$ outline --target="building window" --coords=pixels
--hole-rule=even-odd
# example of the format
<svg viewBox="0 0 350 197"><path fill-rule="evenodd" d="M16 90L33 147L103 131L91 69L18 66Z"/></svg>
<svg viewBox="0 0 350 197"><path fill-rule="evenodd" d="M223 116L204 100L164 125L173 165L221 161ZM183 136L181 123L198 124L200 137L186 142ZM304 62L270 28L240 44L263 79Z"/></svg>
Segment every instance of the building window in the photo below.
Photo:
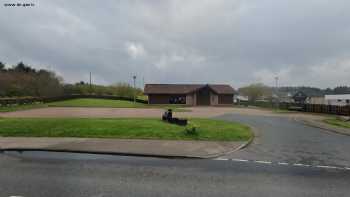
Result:
<svg viewBox="0 0 350 197"><path fill-rule="evenodd" d="M346 102L348 104L350 104L350 99L347 99Z"/></svg>
<svg viewBox="0 0 350 197"><path fill-rule="evenodd" d="M186 104L186 97L184 96L172 96L169 101L170 104Z"/></svg>
<svg viewBox="0 0 350 197"><path fill-rule="evenodd" d="M342 102L342 100L340 99L336 100L339 102Z"/></svg>

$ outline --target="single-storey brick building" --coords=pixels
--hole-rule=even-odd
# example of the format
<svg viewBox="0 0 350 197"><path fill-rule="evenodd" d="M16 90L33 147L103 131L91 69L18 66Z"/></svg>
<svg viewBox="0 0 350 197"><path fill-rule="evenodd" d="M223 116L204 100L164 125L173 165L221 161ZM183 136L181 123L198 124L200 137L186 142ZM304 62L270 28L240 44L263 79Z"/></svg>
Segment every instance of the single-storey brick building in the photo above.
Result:
<svg viewBox="0 0 350 197"><path fill-rule="evenodd" d="M149 104L175 104L198 105L222 105L233 104L233 100L234 90L230 85L216 84L146 84L144 90L144 94L148 96L148 100Z"/></svg>

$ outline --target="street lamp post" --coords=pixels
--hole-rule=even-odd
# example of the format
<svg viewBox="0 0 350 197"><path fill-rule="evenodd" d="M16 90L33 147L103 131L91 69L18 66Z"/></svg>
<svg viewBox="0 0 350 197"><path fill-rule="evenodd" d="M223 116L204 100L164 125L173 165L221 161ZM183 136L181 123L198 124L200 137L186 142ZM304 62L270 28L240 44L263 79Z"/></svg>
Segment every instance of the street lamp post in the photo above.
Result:
<svg viewBox="0 0 350 197"><path fill-rule="evenodd" d="M279 78L277 75L275 78L275 87L276 91L275 89L276 99L276 106L278 109L279 105L279 101L278 88L278 82Z"/></svg>

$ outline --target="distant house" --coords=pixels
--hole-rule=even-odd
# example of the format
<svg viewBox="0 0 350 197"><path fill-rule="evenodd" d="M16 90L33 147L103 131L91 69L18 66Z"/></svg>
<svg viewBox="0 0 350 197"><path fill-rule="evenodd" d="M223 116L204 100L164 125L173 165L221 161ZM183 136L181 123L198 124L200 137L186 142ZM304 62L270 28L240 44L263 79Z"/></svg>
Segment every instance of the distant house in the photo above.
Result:
<svg viewBox="0 0 350 197"><path fill-rule="evenodd" d="M214 105L220 105L233 104L233 100L234 90L230 85L218 84L146 84L144 90L144 94L148 96L148 100L149 104L183 104L196 106L197 105L207 105L205 106Z"/></svg>
<svg viewBox="0 0 350 197"><path fill-rule="evenodd" d="M248 96L240 95L234 95L234 96L233 100L234 98L234 103L247 102L249 101L249 97Z"/></svg>
<svg viewBox="0 0 350 197"><path fill-rule="evenodd" d="M311 104L327 105L328 105L327 101L326 101L324 96L311 96L306 99L306 103Z"/></svg>
<svg viewBox="0 0 350 197"><path fill-rule="evenodd" d="M293 99L295 103L299 103L300 104L305 103L306 99L307 99L307 95L303 92L301 91L299 91L295 93L292 98L293 98Z"/></svg>
<svg viewBox="0 0 350 197"><path fill-rule="evenodd" d="M287 92L278 92L278 94L274 94L272 95L273 101L274 102L279 101L277 102L286 103L293 103L294 101L292 94L293 93Z"/></svg>
<svg viewBox="0 0 350 197"><path fill-rule="evenodd" d="M325 99L328 105L332 105L343 106L350 105L350 94L341 94L337 95L325 95Z"/></svg>

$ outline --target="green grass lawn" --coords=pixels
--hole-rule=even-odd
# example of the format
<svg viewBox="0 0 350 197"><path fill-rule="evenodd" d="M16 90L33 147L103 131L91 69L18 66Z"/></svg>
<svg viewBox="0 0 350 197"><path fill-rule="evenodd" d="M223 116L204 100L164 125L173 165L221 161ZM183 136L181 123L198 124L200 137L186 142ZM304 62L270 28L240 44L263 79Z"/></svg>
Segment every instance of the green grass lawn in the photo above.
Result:
<svg viewBox="0 0 350 197"><path fill-rule="evenodd" d="M0 118L0 136L45 137L85 137L108 138L149 139L187 140L207 140L230 141L235 141L248 140L252 135L249 127L238 123L228 122L216 120L202 119L197 119L191 120L191 123L198 125L197 134L187 134L185 131L185 127L167 123L157 119L134 118L110 119L69 118Z"/></svg>
<svg viewBox="0 0 350 197"><path fill-rule="evenodd" d="M296 111L293 111L285 109L273 109L271 110L275 113L296 113Z"/></svg>
<svg viewBox="0 0 350 197"><path fill-rule="evenodd" d="M350 121L345 121L334 118L329 118L331 119L325 119L324 122L328 124L336 126L350 129Z"/></svg>
<svg viewBox="0 0 350 197"><path fill-rule="evenodd" d="M72 99L68 100L49 103L48 106L53 107L101 107L122 108L161 108L165 109L170 108L174 110L176 112L182 112L189 111L191 110L181 109L179 108L183 107L187 107L184 105L151 105L129 101L117 100L103 99L99 99L84 98L80 99Z"/></svg>
<svg viewBox="0 0 350 197"><path fill-rule="evenodd" d="M146 95L141 95L137 96L137 98L142 100L147 101L148 100L148 96Z"/></svg>
<svg viewBox="0 0 350 197"><path fill-rule="evenodd" d="M146 105L144 104L135 102L121 100L101 99L81 98L83 99L73 99L48 103L48 106L57 107L103 107L122 108L128 108L143 107Z"/></svg>
<svg viewBox="0 0 350 197"><path fill-rule="evenodd" d="M73 99L61 101L53 102L45 104L35 104L21 105L17 105L5 107L0 107L0 112L8 112L22 110L37 108L50 107L96 107L117 108L150 108L173 109L174 112L185 112L192 111L188 109L184 109L187 105L152 105L129 101L120 100L102 99L87 98L83 98L81 99Z"/></svg>

